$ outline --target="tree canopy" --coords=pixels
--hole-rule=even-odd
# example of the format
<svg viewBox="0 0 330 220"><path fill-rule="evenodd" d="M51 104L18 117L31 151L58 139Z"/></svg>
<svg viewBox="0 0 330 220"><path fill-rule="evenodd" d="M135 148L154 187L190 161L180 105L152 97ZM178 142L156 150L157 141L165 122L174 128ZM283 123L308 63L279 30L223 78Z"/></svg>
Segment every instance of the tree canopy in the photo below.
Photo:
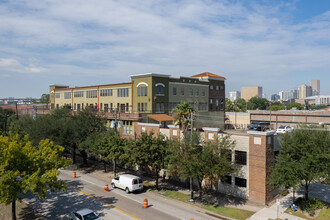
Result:
<svg viewBox="0 0 330 220"><path fill-rule="evenodd" d="M0 136L0 202L6 205L11 203L13 208L13 219L16 219L15 206L16 201L21 200L20 193L26 193L30 192L38 194L40 198L44 198L48 190L54 191L58 189L65 190L65 183L56 178L59 173L58 169L64 167L69 164L68 160L62 157L63 147L56 145L47 139L45 140L41 140L38 145L34 146L27 136L22 138L17 134L10 134L8 137Z"/></svg>
<svg viewBox="0 0 330 220"><path fill-rule="evenodd" d="M330 132L317 126L303 126L301 125L292 132L284 134L281 141L280 154L277 156L274 171L272 174L272 178L271 182L277 186L294 187L299 184L303 183L305 187L305 198L308 199L308 194L309 186L312 181L319 180L322 178L330 178L330 174L329 170L330 164Z"/></svg>

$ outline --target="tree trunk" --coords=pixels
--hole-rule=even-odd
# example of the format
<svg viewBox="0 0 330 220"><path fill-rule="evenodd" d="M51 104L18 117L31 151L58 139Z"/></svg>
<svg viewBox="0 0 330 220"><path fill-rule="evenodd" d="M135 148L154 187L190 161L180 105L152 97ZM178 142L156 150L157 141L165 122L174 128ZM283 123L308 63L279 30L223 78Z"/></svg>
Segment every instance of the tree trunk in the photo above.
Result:
<svg viewBox="0 0 330 220"><path fill-rule="evenodd" d="M113 172L115 178L116 175L116 159L113 159Z"/></svg>
<svg viewBox="0 0 330 220"><path fill-rule="evenodd" d="M83 164L85 165L89 164L87 162L87 154L85 150L84 150L80 151L80 152L83 158Z"/></svg>
<svg viewBox="0 0 330 220"><path fill-rule="evenodd" d="M202 201L203 194L202 185L202 181L198 181L200 194L199 196Z"/></svg>
<svg viewBox="0 0 330 220"><path fill-rule="evenodd" d="M16 200L12 202L12 220L16 220Z"/></svg>
<svg viewBox="0 0 330 220"><path fill-rule="evenodd" d="M159 171L160 170L156 169L156 188L158 191L158 181L159 175Z"/></svg>
<svg viewBox="0 0 330 220"><path fill-rule="evenodd" d="M72 156L73 164L77 163L76 162L76 146L74 146L72 152Z"/></svg>
<svg viewBox="0 0 330 220"><path fill-rule="evenodd" d="M103 161L104 167L104 172L108 172L106 170L106 163L107 162Z"/></svg>
<svg viewBox="0 0 330 220"><path fill-rule="evenodd" d="M308 181L305 181L305 200L308 200L309 196L309 186Z"/></svg>

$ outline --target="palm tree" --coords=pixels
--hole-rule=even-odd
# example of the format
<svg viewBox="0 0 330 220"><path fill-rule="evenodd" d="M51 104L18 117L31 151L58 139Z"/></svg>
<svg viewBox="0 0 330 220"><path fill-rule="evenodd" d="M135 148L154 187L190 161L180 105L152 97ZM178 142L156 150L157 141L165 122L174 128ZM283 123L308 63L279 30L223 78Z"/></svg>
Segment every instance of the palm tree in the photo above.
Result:
<svg viewBox="0 0 330 220"><path fill-rule="evenodd" d="M190 123L189 117L191 116L191 112L195 112L194 108L188 103L184 102L182 102L182 103L176 106L172 111L173 116L175 125L179 125L180 130L186 131Z"/></svg>

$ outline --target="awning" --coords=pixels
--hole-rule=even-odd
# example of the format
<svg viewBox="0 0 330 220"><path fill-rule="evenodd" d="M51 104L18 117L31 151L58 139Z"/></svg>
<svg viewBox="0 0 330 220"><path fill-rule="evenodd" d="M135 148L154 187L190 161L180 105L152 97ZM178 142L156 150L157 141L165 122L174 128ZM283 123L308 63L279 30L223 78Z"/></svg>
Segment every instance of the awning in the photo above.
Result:
<svg viewBox="0 0 330 220"><path fill-rule="evenodd" d="M151 114L147 115L147 117L157 121L160 122L169 121L173 121L174 119L174 118L166 114Z"/></svg>

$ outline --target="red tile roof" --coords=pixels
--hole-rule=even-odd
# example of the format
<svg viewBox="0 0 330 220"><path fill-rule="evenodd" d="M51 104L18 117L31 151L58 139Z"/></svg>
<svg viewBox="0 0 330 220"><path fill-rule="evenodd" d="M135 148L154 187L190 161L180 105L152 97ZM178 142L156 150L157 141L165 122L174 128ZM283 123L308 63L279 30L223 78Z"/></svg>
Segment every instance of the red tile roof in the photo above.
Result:
<svg viewBox="0 0 330 220"><path fill-rule="evenodd" d="M147 117L148 117L155 120L159 122L168 121L173 121L174 119L174 118L168 115L164 114L148 114Z"/></svg>
<svg viewBox="0 0 330 220"><path fill-rule="evenodd" d="M221 76L208 72L204 72L193 76L191 76L197 78L200 77L208 77L223 78L223 79L226 78Z"/></svg>

